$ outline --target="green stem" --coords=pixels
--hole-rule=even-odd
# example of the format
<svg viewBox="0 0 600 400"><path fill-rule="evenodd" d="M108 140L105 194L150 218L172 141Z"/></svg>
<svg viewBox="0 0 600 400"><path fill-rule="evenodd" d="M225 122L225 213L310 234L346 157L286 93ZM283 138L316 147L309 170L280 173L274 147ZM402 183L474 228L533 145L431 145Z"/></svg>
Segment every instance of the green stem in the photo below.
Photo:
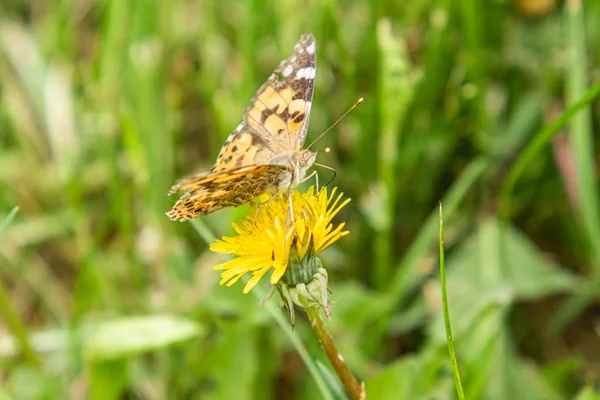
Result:
<svg viewBox="0 0 600 400"><path fill-rule="evenodd" d="M286 335L303 361L319 390L321 395L324 400L333 400L333 397L327 384L321 373L317 368L316 365L309 352L300 338L295 334L290 325L281 312L271 301L264 304L271 316L279 326L284 334ZM258 288L253 288L252 293L256 296L262 300L263 300L266 295L263 291Z"/></svg>
<svg viewBox="0 0 600 400"><path fill-rule="evenodd" d="M457 393L460 400L464 400L464 393L460 377L455 351L449 314L446 284L445 267L444 257L443 236L442 204L440 201L439 206L439 220L440 218L439 235L440 263L440 276L442 299L444 321L449 354L451 360Z"/></svg>
<svg viewBox="0 0 600 400"><path fill-rule="evenodd" d="M366 399L365 387L358 382L339 352L321 317L317 307L307 307L305 309L310 320L311 326L316 334L319 341L329 360L349 395L351 399L356 400Z"/></svg>

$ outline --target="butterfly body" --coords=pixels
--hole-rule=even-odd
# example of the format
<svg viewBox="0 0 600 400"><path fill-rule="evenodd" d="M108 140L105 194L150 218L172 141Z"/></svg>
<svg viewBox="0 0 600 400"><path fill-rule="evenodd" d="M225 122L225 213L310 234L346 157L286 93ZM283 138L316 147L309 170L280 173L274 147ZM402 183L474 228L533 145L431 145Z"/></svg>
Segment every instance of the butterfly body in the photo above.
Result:
<svg viewBox="0 0 600 400"><path fill-rule="evenodd" d="M234 207L248 203L262 194L269 192L275 194L288 192L304 178L307 170L315 161L316 153L302 148L306 138L311 107L316 67L316 44L312 34L304 34L294 48L294 54L281 62L274 72L251 99L252 105L245 110L243 122L231 133L223 145L215 163L209 172L193 175L180 180L169 190L169 195L181 191L187 191L167 214L173 220L185 221L200 215L205 215L226 207Z"/></svg>
<svg viewBox="0 0 600 400"><path fill-rule="evenodd" d="M270 160L269 165L282 165L291 167L291 175L286 179L291 185L297 186L302 181L306 174L306 171L314 164L317 153L309 150L302 150L291 153L285 153L278 155ZM282 193L284 190L278 190L277 193Z"/></svg>

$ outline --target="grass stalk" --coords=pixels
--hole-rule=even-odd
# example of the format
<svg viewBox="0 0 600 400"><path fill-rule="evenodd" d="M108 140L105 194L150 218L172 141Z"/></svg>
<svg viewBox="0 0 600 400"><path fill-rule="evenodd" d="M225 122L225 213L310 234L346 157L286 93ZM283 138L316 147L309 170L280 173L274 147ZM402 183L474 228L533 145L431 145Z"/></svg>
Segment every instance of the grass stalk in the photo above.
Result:
<svg viewBox="0 0 600 400"><path fill-rule="evenodd" d="M380 64L378 72L378 84L377 91L381 108L379 116L379 123L381 135L379 139L379 163L378 167L382 211L375 227L377 234L375 240L375 258L373 278L376 287L384 287L391 274L393 257L392 250L392 244L394 239L393 222L395 218L396 202L396 179L399 143L402 133L402 123L413 98L416 75L411 69L410 63L404 41L393 36L391 21L382 19L377 26Z"/></svg>
<svg viewBox="0 0 600 400"><path fill-rule="evenodd" d="M391 307L396 307L402 300L418 283L422 276L417 267L417 263L431 248L435 240L438 222L438 217L434 209L423 225L399 264L395 274L387 290L388 295L393 299ZM447 193L442 200L446 206L446 213L448 217L452 217L461 203L473 187L473 186L488 167L489 163L485 157L481 157L476 159L466 167L462 174Z"/></svg>
<svg viewBox="0 0 600 400"><path fill-rule="evenodd" d="M579 223L592 266L592 279L586 283L587 287L570 299L558 313L554 321L553 333L558 334L595 298L600 289L600 247L596 244L600 243L600 214L598 206L599 202L596 181L593 136L590 107L586 106L568 122L568 136L575 156L575 179L578 195L575 200L579 202L576 206L577 219ZM576 0L567 0L565 4L565 18L567 33L567 44L571 62L567 69L566 82L566 104L571 105L584 95L587 87L587 56L585 46L585 26L583 2Z"/></svg>
<svg viewBox="0 0 600 400"><path fill-rule="evenodd" d="M374 324L370 329L370 333L367 339L369 343L365 346L373 351L386 331L388 323L388 316L404 302L424 277L422 271L417 267L418 261L427 254L435 240L439 222L439 218L435 210L428 217L398 265L395 273L386 290L386 301L382 306ZM461 203L479 178L489 166L488 160L484 157L479 157L467 166L459 179L446 194L442 200L446 206L446 212L449 217L453 216Z"/></svg>
<svg viewBox="0 0 600 400"><path fill-rule="evenodd" d="M594 255L596 273L600 273L600 250L596 244L600 242L600 217L597 187L595 177L595 167L593 137L590 108L586 106L570 120L568 126L569 138L573 148L573 152L578 155L574 159L576 163L576 180L578 184L580 213L579 218ZM587 79L587 58L585 46L585 24L583 12L583 3L579 0L567 0L565 6L565 15L567 31L568 47L571 63L567 69L566 92L566 104L570 106L576 103L578 99L584 96L588 86Z"/></svg>
<svg viewBox="0 0 600 400"><path fill-rule="evenodd" d="M499 208L501 218L507 221L510 215L511 203L511 194L517 181L524 172L526 167L551 139L563 129L566 125L600 95L600 80L587 90L578 101L574 102L555 120L543 128L523 151L513 166L504 182L499 199ZM551 330L554 335L558 334L581 310L587 306L597 291L600 281L597 268L594 268L595 276L579 293L567 302L563 308L556 314ZM592 257L597 266L600 259L598 246L592 246ZM594 235L591 230L585 228L586 239L591 240Z"/></svg>
<svg viewBox="0 0 600 400"><path fill-rule="evenodd" d="M511 194L517 181L524 172L526 167L531 161L556 134L560 132L571 119L578 113L590 104L600 93L600 81L598 81L576 102L566 109L559 118L547 125L540 131L519 156L506 178L503 185L499 201L500 214L504 219L508 219L511 206Z"/></svg>
<svg viewBox="0 0 600 400"><path fill-rule="evenodd" d="M457 394L460 400L464 400L465 398L457 362L453 338L449 312L447 291L445 269L443 237L443 221L442 204L440 201L439 206L439 234L440 280L444 322L449 355L450 356Z"/></svg>

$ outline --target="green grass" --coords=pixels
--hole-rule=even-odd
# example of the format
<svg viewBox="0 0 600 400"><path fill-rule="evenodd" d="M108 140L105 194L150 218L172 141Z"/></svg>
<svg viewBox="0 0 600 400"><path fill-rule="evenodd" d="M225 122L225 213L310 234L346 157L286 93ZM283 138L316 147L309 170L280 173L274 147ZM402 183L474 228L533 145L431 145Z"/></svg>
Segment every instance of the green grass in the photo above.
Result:
<svg viewBox="0 0 600 400"><path fill-rule="evenodd" d="M449 355L452 365L452 370L454 377L457 394L460 400L464 400L465 397L457 361L453 338L449 312L445 269L445 256L443 236L443 217L442 204L440 201L439 208L439 216L440 220L439 235L440 261L440 280L442 303L444 319L444 324Z"/></svg>
<svg viewBox="0 0 600 400"><path fill-rule="evenodd" d="M0 319L0 398L208 398L212 399L341 398L340 384L302 317L292 331L275 299L256 307L268 290L258 287L253 296L241 294L242 283L225 289L211 267L224 259L207 249L213 238L232 233L231 222L244 216L249 207L222 211L190 223L172 223L164 214L176 200L165 195L178 176L210 168L225 137L236 127L251 96L304 31L317 37L317 77L308 143L362 96L366 100L318 143L317 148L333 148L317 160L337 170L333 184L353 200L338 216L352 233L323 254L334 303L329 327L343 356L372 399L455 398L455 373L449 357L440 298L438 201L443 201L448 306L458 367L466 399L592 399L600 396L588 378L596 376L597 334L589 321L597 320L600 280L600 216L598 197L598 81L600 4L567 0L534 16L525 11L525 2L367 2L165 1L92 0L87 2L2 0L0 4Z"/></svg>

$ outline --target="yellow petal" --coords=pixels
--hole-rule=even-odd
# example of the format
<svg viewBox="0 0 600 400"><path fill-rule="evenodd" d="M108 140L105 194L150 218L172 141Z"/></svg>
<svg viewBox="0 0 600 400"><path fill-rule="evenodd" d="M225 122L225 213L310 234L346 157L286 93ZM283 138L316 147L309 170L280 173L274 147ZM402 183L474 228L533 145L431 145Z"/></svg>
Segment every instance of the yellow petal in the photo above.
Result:
<svg viewBox="0 0 600 400"><path fill-rule="evenodd" d="M282 279L288 266L291 246L295 245L301 259L305 257L309 248L313 246L317 253L322 251L349 232L344 230L344 224L333 225L332 220L351 199L343 199L343 193L338 193L336 187L328 193L325 187L314 195L314 188L310 187L304 194L294 190L291 195L294 225L289 222L289 200L284 196L280 195L273 198L269 195L262 196L260 209L257 203L250 204L252 210L246 218L233 225L236 235L219 239L209 246L212 251L231 255L236 258L214 266L214 270L222 270L220 284L232 285L247 273L253 274L244 287L244 293L250 291L269 270L273 270L269 280L275 284Z"/></svg>

